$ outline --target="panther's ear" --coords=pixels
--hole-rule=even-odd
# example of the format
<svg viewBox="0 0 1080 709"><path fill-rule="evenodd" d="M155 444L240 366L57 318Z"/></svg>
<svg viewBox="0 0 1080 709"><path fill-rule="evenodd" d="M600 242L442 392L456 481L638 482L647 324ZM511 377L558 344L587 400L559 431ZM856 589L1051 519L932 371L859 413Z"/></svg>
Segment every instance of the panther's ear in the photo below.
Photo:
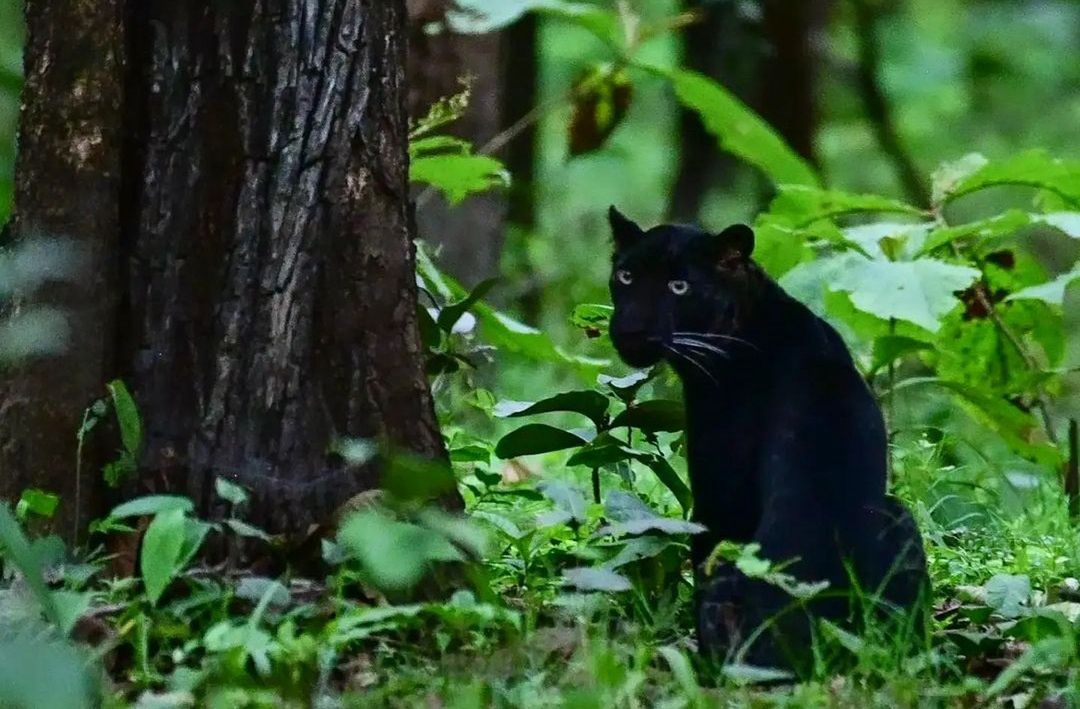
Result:
<svg viewBox="0 0 1080 709"><path fill-rule="evenodd" d="M713 253L716 264L722 266L728 266L749 260L753 252L755 241L754 232L749 226L742 224L736 224L726 228L713 238Z"/></svg>
<svg viewBox="0 0 1080 709"><path fill-rule="evenodd" d="M616 207L612 205L609 209L608 214L608 218L616 248L616 250L621 250L630 246L638 240L644 233L642 229L635 223L618 211Z"/></svg>

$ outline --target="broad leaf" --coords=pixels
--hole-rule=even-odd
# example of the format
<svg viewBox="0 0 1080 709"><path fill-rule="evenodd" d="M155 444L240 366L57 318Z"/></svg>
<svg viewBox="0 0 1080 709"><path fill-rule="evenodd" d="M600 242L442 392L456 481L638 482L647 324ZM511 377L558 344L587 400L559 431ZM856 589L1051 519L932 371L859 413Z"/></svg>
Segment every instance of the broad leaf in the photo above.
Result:
<svg viewBox="0 0 1080 709"><path fill-rule="evenodd" d="M419 156L410 162L410 181L427 184L437 189L444 194L451 205L456 205L472 194L485 192L493 188L505 186L509 183L509 178L502 163L494 158L482 155L445 154Z"/></svg>
<svg viewBox="0 0 1080 709"><path fill-rule="evenodd" d="M184 510L175 508L158 513L150 524L143 539L140 555L140 568L147 595L151 603L155 604L180 568L180 562L185 543L187 521Z"/></svg>
<svg viewBox="0 0 1080 709"><path fill-rule="evenodd" d="M977 239L981 242L989 242L1012 235L1030 223L1031 219L1028 214L1019 210L1010 210L1002 214L986 219L955 226L938 228L932 231L922 245L918 255L925 255L941 247L963 239Z"/></svg>
<svg viewBox="0 0 1080 709"><path fill-rule="evenodd" d="M622 377L612 377L608 375L601 374L597 376L597 383L608 387L623 402L631 402L643 386L651 379L652 373L644 371L637 371Z"/></svg>
<svg viewBox="0 0 1080 709"><path fill-rule="evenodd" d="M607 568L600 567L592 568L581 567L568 569L563 573L563 581L565 585L572 586L583 591L621 592L631 590L633 585L627 578Z"/></svg>
<svg viewBox="0 0 1080 709"><path fill-rule="evenodd" d="M1056 195L1073 209L1080 209L1080 161L1055 158L1040 150L1031 150L1008 159L986 163L941 192L938 202L944 204L976 191L990 187L1003 186L1025 186L1048 191Z"/></svg>
<svg viewBox="0 0 1080 709"><path fill-rule="evenodd" d="M1071 271L1065 273L1046 283L1022 289L1008 296L1005 300L1039 300L1046 303L1061 306L1064 301L1066 288L1074 281L1080 280L1080 266Z"/></svg>
<svg viewBox="0 0 1080 709"><path fill-rule="evenodd" d="M219 477L215 479L215 491L218 496L233 505L241 505L247 502L248 498L248 493L244 488L223 478Z"/></svg>
<svg viewBox="0 0 1080 709"><path fill-rule="evenodd" d="M584 497L578 489L560 481L545 481L538 486L541 492L553 502L558 509L566 513L570 518L579 523L584 523L587 518L586 514L587 504Z"/></svg>
<svg viewBox="0 0 1080 709"><path fill-rule="evenodd" d="M133 398L125 385L121 380L117 379L107 384L120 428L121 438L125 449L131 456L137 460L141 452L143 440L143 431L141 418Z"/></svg>
<svg viewBox="0 0 1080 709"><path fill-rule="evenodd" d="M1070 212L1061 212L1036 215L1032 215L1032 220L1041 223L1054 227L1063 233L1072 238L1080 239L1080 212L1076 211Z"/></svg>
<svg viewBox="0 0 1080 709"><path fill-rule="evenodd" d="M875 339L873 345L873 353L871 371L877 371L894 362L899 358L914 352L926 350L932 348L929 343L912 338L896 335L885 335Z"/></svg>
<svg viewBox="0 0 1080 709"><path fill-rule="evenodd" d="M782 188L779 195L769 204L768 215L778 223L796 229L804 229L822 220L832 220L849 215L871 213L895 213L925 218L925 213L920 209L899 201L876 195L855 194L795 185L787 185Z"/></svg>
<svg viewBox="0 0 1080 709"><path fill-rule="evenodd" d="M680 519L669 518L658 515L635 495L620 490L608 494L605 506L606 515L614 522L597 530L596 535L610 534L615 535L639 535L651 531L658 531L667 534L696 534L706 531L702 525Z"/></svg>
<svg viewBox="0 0 1080 709"><path fill-rule="evenodd" d="M496 456L506 459L527 455L533 455L579 447L587 443L587 440L573 433L545 424L534 423L526 425L507 434L500 439L495 449Z"/></svg>
<svg viewBox="0 0 1080 709"><path fill-rule="evenodd" d="M464 299L444 307L439 313L436 323L439 328L448 333L452 332L454 327L470 308L486 296L489 291L499 282L495 278L482 281Z"/></svg>
<svg viewBox="0 0 1080 709"><path fill-rule="evenodd" d="M1008 618L1017 617L1023 613L1031 595L1031 586L1030 579L1025 575L998 574L992 577L984 586L986 603L1001 615Z"/></svg>
<svg viewBox="0 0 1080 709"><path fill-rule="evenodd" d="M543 413L558 412L570 412L582 414L600 426L606 417L609 401L607 397L593 390L582 390L562 393L537 402L500 401L494 408L493 413L499 418L529 416Z"/></svg>
<svg viewBox="0 0 1080 709"><path fill-rule="evenodd" d="M162 512L174 510L189 511L194 509L193 502L187 497L168 495L152 495L142 497L120 504L110 512L109 517L116 519L120 519L138 516L154 515Z"/></svg>
<svg viewBox="0 0 1080 709"><path fill-rule="evenodd" d="M661 482L669 489L684 511L689 511L693 503L691 492L687 485L664 457L654 454L639 460L649 467Z"/></svg>
<svg viewBox="0 0 1080 709"><path fill-rule="evenodd" d="M52 518L61 500L57 495L35 488L30 488L23 491L16 507L16 515L24 519L29 512L46 518Z"/></svg>
<svg viewBox="0 0 1080 709"><path fill-rule="evenodd" d="M681 432L685 427L685 408L681 402L672 400L654 399L632 405L616 416L611 423L611 428L630 427L649 433L666 432Z"/></svg>
<svg viewBox="0 0 1080 709"><path fill-rule="evenodd" d="M639 536L630 538L616 555L603 564L604 568L615 569L648 558L652 558L658 555L668 548L681 546L674 539L657 536Z"/></svg>
<svg viewBox="0 0 1080 709"><path fill-rule="evenodd" d="M351 514L343 524L338 537L340 543L353 552L378 587L388 589L407 589L419 582L431 564L437 562L462 560L461 554L449 541L433 530L417 525L396 520L375 509Z"/></svg>
<svg viewBox="0 0 1080 709"><path fill-rule="evenodd" d="M860 258L851 260L848 268L838 273L831 289L848 292L852 302L859 309L885 319L894 318L911 322L932 332L940 328L941 318L958 304L954 293L967 287L981 274L978 270L933 259L924 258L913 261L895 262Z"/></svg>
<svg viewBox="0 0 1080 709"><path fill-rule="evenodd" d="M776 185L802 185L816 188L821 182L812 167L789 147L777 132L732 93L705 75L689 70L669 70L652 67L645 67L667 77L671 82L677 98L682 105L698 114L709 132L719 139L720 147L761 170Z"/></svg>

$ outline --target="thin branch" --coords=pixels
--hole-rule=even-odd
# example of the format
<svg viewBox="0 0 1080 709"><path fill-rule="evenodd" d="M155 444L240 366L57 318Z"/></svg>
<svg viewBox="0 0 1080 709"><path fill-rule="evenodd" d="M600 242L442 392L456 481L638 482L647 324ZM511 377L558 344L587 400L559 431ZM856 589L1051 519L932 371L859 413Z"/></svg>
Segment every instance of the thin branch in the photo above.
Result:
<svg viewBox="0 0 1080 709"><path fill-rule="evenodd" d="M858 41L857 89L864 104L867 115L873 126L877 140L882 150L892 161L908 198L921 206L928 206L930 202L930 192L916 164L904 145L894 121L892 112L880 81L882 61L878 33L879 16L868 0L851 0L855 18L855 29Z"/></svg>

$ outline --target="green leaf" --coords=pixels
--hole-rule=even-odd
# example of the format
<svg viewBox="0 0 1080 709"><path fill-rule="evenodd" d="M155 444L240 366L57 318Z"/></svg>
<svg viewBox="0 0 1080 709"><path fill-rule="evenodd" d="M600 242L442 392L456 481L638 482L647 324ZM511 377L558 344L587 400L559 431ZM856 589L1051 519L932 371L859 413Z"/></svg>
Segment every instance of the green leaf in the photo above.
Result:
<svg viewBox="0 0 1080 709"><path fill-rule="evenodd" d="M506 459L527 455L533 455L580 447L588 442L584 438L559 428L545 424L534 423L526 425L507 434L500 439L495 449L496 456Z"/></svg>
<svg viewBox="0 0 1080 709"><path fill-rule="evenodd" d="M613 307L609 305L587 303L575 305L569 320L574 327L593 333L597 336L608 331L610 318L614 311Z"/></svg>
<svg viewBox="0 0 1080 709"><path fill-rule="evenodd" d="M919 351L932 349L929 343L912 338L896 335L885 335L875 338L873 345L873 353L871 371L877 371L887 366L903 356Z"/></svg>
<svg viewBox="0 0 1080 709"><path fill-rule="evenodd" d="M587 503L578 489L560 481L545 481L538 485L538 489L555 504L556 508L566 513L570 519L582 524L587 520Z"/></svg>
<svg viewBox="0 0 1080 709"><path fill-rule="evenodd" d="M1025 288L1013 293L1006 298L1007 301L1018 300L1039 300L1046 303L1059 306L1063 305L1066 288L1073 282L1080 279L1080 265L1071 271L1063 274L1051 281L1041 284Z"/></svg>
<svg viewBox="0 0 1080 709"><path fill-rule="evenodd" d="M153 495L142 497L120 504L110 512L109 517L116 519L120 519L139 516L155 515L166 511L179 510L185 512L192 511L194 507L193 503L188 497L169 495Z"/></svg>
<svg viewBox="0 0 1080 709"><path fill-rule="evenodd" d="M656 67L643 67L669 79L681 104L699 115L707 130L718 138L721 149L729 152L761 170L776 185L801 185L816 187L821 183L813 168L790 148L779 134L761 118L725 88L705 75L689 70L673 70Z"/></svg>
<svg viewBox="0 0 1080 709"><path fill-rule="evenodd" d="M606 568L615 569L649 558L653 558L669 548L682 546L670 538L657 536L639 536L629 538L627 542L617 554L602 565Z"/></svg>
<svg viewBox="0 0 1080 709"><path fill-rule="evenodd" d="M120 379L112 381L107 385L120 428L121 439L125 449L136 461L141 453L143 441L143 430L141 418L134 400L126 386Z"/></svg>
<svg viewBox="0 0 1080 709"><path fill-rule="evenodd" d="M956 395L956 400L962 410L978 422L995 432L1018 453L1047 467L1056 467L1061 461L1056 448L1047 443L1032 443L1033 432L1039 428L1031 415L1017 408L1004 399L984 393L970 386L957 382L945 380L935 377L914 377L903 380L895 386L898 391L909 387L930 384L941 387Z"/></svg>
<svg viewBox="0 0 1080 709"><path fill-rule="evenodd" d="M59 589L52 592L53 601L57 612L57 623L62 635L67 636L74 627L76 623L87 611L90 607L93 596L93 592L81 592L65 589Z"/></svg>
<svg viewBox="0 0 1080 709"><path fill-rule="evenodd" d="M697 534L706 531L702 525L684 520L664 517L657 514L635 495L620 490L608 494L605 504L605 513L614 522L597 530L596 535L639 535L652 531L658 531L667 534Z"/></svg>
<svg viewBox="0 0 1080 709"><path fill-rule="evenodd" d="M653 370L648 372L642 371L637 371L623 377L613 377L603 374L597 375L597 383L610 388L615 395L625 403L632 401L640 390L652 377Z"/></svg>
<svg viewBox="0 0 1080 709"><path fill-rule="evenodd" d="M481 281L464 299L446 306L440 310L436 323L444 332L450 333L463 315L479 301L500 281L496 278Z"/></svg>
<svg viewBox="0 0 1080 709"><path fill-rule="evenodd" d="M789 185L783 187L771 203L767 213L774 223L794 229L805 229L823 220L831 220L850 215L872 213L890 213L905 214L924 219L925 214L922 210L902 202L877 195L855 194L802 186Z"/></svg>
<svg viewBox="0 0 1080 709"><path fill-rule="evenodd" d="M500 401L494 408L493 413L498 418L529 416L538 414L554 412L573 412L586 416L598 426L602 426L607 414L609 399L595 390L578 390L559 394L537 402Z"/></svg>
<svg viewBox="0 0 1080 709"><path fill-rule="evenodd" d="M723 666L722 673L727 679L739 686L782 681L788 681L795 678L792 674L781 670L736 663L728 663Z"/></svg>
<svg viewBox="0 0 1080 709"><path fill-rule="evenodd" d="M485 192L493 188L509 185L509 176L501 162L494 158L482 155L444 154L421 156L412 160L410 166L410 181L417 183L425 183L437 189L444 194L451 205L456 205L472 194Z"/></svg>
<svg viewBox="0 0 1080 709"><path fill-rule="evenodd" d="M989 242L1011 235L1028 225L1032 218L1026 213L1015 209L993 217L950 227L940 227L931 232L920 248L918 255L928 254L941 247L962 239L977 238L980 243Z"/></svg>
<svg viewBox="0 0 1080 709"><path fill-rule="evenodd" d="M951 193L955 191L958 185L988 164L989 160L980 153L970 153L956 160L943 163L935 170L931 177L932 185L931 203L936 206L941 205Z"/></svg>
<svg viewBox="0 0 1080 709"><path fill-rule="evenodd" d="M702 691L698 683L697 677L692 664L685 652L672 645L657 647L658 654L663 657L683 694L692 700L689 706L694 707L698 706L701 701Z"/></svg>
<svg viewBox="0 0 1080 709"><path fill-rule="evenodd" d="M4 637L0 642L0 701L2 707L85 709L100 706L101 694L94 668L88 653L69 643L30 637Z"/></svg>
<svg viewBox="0 0 1080 709"><path fill-rule="evenodd" d="M996 697L1010 687L1026 673L1036 671L1041 672L1062 667L1075 656L1075 643L1073 638L1054 637L1042 640L1029 647L1021 656L1005 667L985 691L987 697Z"/></svg>
<svg viewBox="0 0 1080 709"><path fill-rule="evenodd" d="M1031 217L1033 221L1045 224L1053 227L1072 238L1080 239L1080 212L1072 211L1074 212L1062 212L1033 215Z"/></svg>
<svg viewBox="0 0 1080 709"><path fill-rule="evenodd" d="M32 513L47 518L52 518L61 500L57 495L35 488L31 488L23 491L17 506L17 510L22 510L21 517L25 518L26 513Z"/></svg>
<svg viewBox="0 0 1080 709"><path fill-rule="evenodd" d="M541 331L518 321L508 315L478 301L472 308L472 312L479 322L482 336L485 342L499 349L519 354L534 360L572 365L589 378L595 376L597 369L607 365L608 361L569 355L553 343L550 337ZM468 293L460 284L438 270L422 246L418 245L416 254L418 272L426 287L445 300L459 300L467 297Z"/></svg>
<svg viewBox="0 0 1080 709"><path fill-rule="evenodd" d="M219 477L215 479L215 489L216 493L219 497L232 504L237 506L246 503L249 497L247 491L242 487L223 478Z"/></svg>
<svg viewBox="0 0 1080 709"><path fill-rule="evenodd" d="M52 595L42 575L42 560L27 539L15 517L13 516L6 503L0 502L0 548L3 552L3 558L21 572L26 583L49 620L59 626L63 620Z"/></svg>
<svg viewBox="0 0 1080 709"><path fill-rule="evenodd" d="M592 468L599 468L635 458L640 454L606 432L599 435L585 446L577 450L567 461L567 466L586 466Z"/></svg>
<svg viewBox="0 0 1080 709"><path fill-rule="evenodd" d="M223 522L232 531L239 536L249 538L257 539L271 544L273 538L263 530L238 519L229 518Z"/></svg>
<svg viewBox="0 0 1080 709"><path fill-rule="evenodd" d="M986 603L1000 615L1007 618L1014 618L1020 616L1026 609L1031 593L1031 586L1030 579L1025 575L997 574L987 581L984 588Z"/></svg>
<svg viewBox="0 0 1080 709"><path fill-rule="evenodd" d="M945 204L982 189L999 186L1024 186L1048 191L1058 196L1073 208L1080 209L1080 161L1054 158L1042 150L1031 150L1004 160L986 163L966 176L958 180L949 188L942 190L938 203Z"/></svg>
<svg viewBox="0 0 1080 709"><path fill-rule="evenodd" d="M140 556L140 568L147 595L151 603L155 605L170 582L180 569L179 565L185 542L187 520L184 510L173 508L158 513L150 524L143 539Z"/></svg>
<svg viewBox="0 0 1080 709"><path fill-rule="evenodd" d="M109 487L115 488L131 477L137 470L137 464L134 457L126 451L122 451L117 459L108 463L103 466L102 473L103 478Z"/></svg>
<svg viewBox="0 0 1080 709"><path fill-rule="evenodd" d="M622 592L632 590L632 584L627 578L607 568L599 567L591 568L579 567L565 570L563 574L563 583L583 591Z"/></svg>
<svg viewBox="0 0 1080 709"><path fill-rule="evenodd" d="M666 459L658 455L649 455L649 457L638 459L650 468L660 481L669 489L684 511L689 511L693 503L691 491Z"/></svg>
<svg viewBox="0 0 1080 709"><path fill-rule="evenodd" d="M366 510L351 514L343 524L338 537L340 543L352 551L377 586L384 589L401 590L416 586L434 562L463 560L460 552L442 536L428 528L396 520L376 510Z"/></svg>
<svg viewBox="0 0 1080 709"><path fill-rule="evenodd" d="M682 432L685 428L685 408L682 402L672 400L656 399L633 404L615 417L611 424L611 428L626 427L634 428L648 433L667 432Z"/></svg>
<svg viewBox="0 0 1080 709"><path fill-rule="evenodd" d="M433 500L456 489L456 480L452 468L443 461L424 458L415 454L399 452L389 457L384 468L381 483L382 488L400 501L422 501Z"/></svg>
<svg viewBox="0 0 1080 709"><path fill-rule="evenodd" d="M849 293L852 303L859 309L885 319L894 318L911 322L935 333L941 326L941 318L959 303L954 294L970 285L980 274L979 270L924 257L915 261L895 262L857 258L851 260L847 268L839 272L830 288Z"/></svg>

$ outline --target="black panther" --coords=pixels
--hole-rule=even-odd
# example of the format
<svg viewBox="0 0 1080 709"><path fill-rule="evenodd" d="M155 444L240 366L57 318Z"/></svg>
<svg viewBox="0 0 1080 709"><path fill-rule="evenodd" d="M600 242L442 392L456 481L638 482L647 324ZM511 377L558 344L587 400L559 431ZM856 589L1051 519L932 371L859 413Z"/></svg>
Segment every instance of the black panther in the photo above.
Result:
<svg viewBox="0 0 1080 709"><path fill-rule="evenodd" d="M734 225L715 235L690 226L662 225L645 231L612 207L609 216L615 245L610 285L614 308L609 332L620 358L633 367L647 367L666 360L682 382L686 409L688 469L694 501L693 518L708 529L693 539L691 555L695 571L695 609L699 650L711 657L735 656L751 664L800 670L808 660L815 618L859 622L869 602L875 615L912 618L928 592L926 562L919 532L908 510L886 492L887 436L882 413L839 334L828 324L785 292L751 259L755 238L749 226ZM760 557L789 564L783 570L802 582L829 581L829 590L801 605L775 584L746 576L727 563L708 576L703 564L720 540L760 544Z"/></svg>

